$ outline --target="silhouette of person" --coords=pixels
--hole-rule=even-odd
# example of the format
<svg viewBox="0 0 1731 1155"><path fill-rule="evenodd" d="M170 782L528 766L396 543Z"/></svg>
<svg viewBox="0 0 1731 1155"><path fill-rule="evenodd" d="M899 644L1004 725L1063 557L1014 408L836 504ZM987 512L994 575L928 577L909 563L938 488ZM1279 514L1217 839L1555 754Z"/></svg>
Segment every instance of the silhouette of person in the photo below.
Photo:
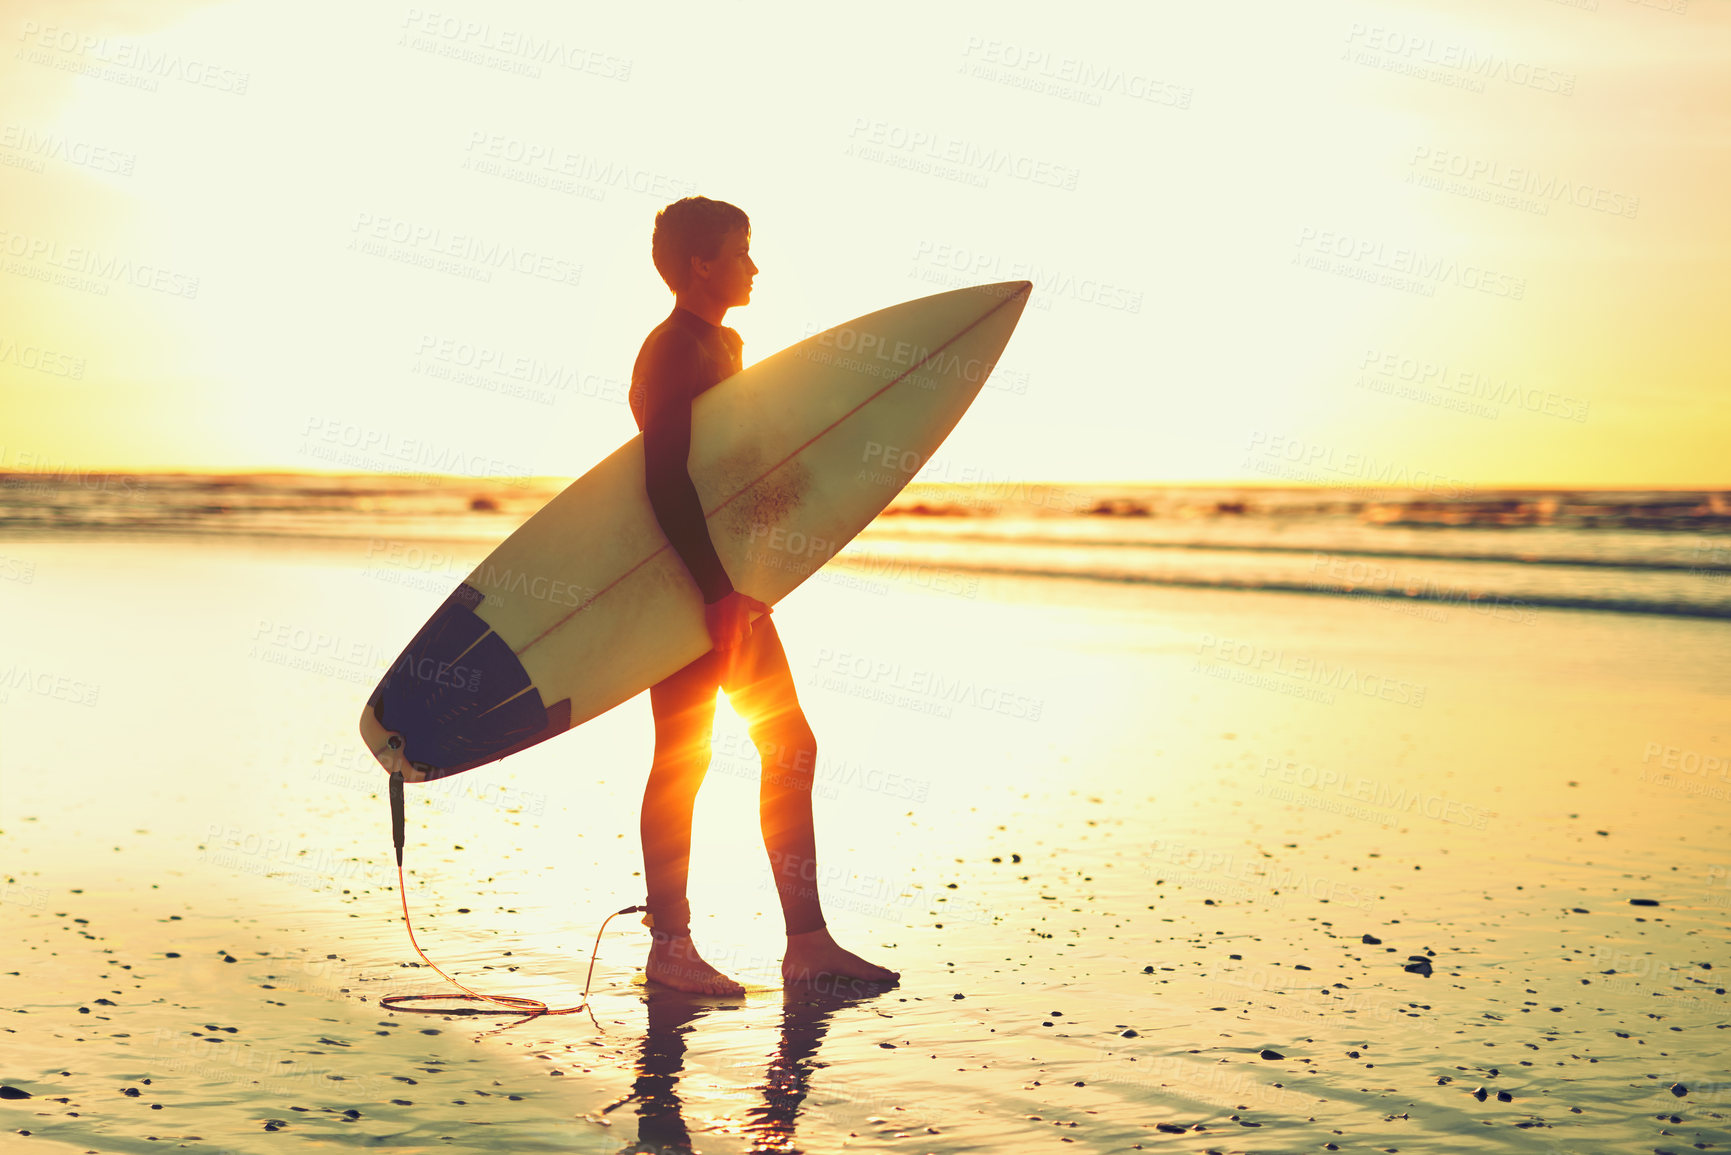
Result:
<svg viewBox="0 0 1731 1155"><path fill-rule="evenodd" d="M750 224L745 212L728 203L690 196L665 207L655 218L651 257L675 298L674 310L646 337L633 369L629 404L643 434L646 490L658 523L703 596L712 649L650 689L655 731L654 754L640 817L652 942L645 970L648 980L697 994L742 994L744 988L703 960L691 942L687 890L693 806L710 761L716 689L722 689L746 723L761 760L760 825L786 924L787 944L781 968L784 981L797 982L828 974L873 981L892 981L900 976L840 947L827 929L819 899L811 796L817 743L797 698L788 662L767 605L734 588L708 534L704 510L687 470L693 398L742 369L740 335L721 324L728 309L748 304L757 267L749 254Z"/></svg>

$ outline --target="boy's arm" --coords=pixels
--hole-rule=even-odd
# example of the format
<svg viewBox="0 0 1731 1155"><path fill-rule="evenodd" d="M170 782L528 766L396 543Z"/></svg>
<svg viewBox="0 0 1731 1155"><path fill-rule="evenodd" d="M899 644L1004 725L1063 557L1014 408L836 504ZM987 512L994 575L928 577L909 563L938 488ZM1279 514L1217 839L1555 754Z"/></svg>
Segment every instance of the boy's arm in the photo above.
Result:
<svg viewBox="0 0 1731 1155"><path fill-rule="evenodd" d="M717 603L734 589L709 535L701 502L688 473L687 463L690 449L691 383L698 370L698 351L693 341L675 334L664 334L647 353L643 374L645 479L647 495L660 527L701 590L705 603Z"/></svg>

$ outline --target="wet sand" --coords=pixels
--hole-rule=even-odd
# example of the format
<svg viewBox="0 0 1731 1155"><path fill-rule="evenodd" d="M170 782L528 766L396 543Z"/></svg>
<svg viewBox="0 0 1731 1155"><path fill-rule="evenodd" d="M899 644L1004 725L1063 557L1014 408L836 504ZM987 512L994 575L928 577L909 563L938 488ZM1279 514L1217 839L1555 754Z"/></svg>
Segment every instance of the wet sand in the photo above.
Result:
<svg viewBox="0 0 1731 1155"><path fill-rule="evenodd" d="M412 1151L909 1150L1409 1151L1689 1150L1731 1144L1727 920L1731 913L1731 629L1713 622L1555 611L1508 614L1370 600L1001 578L922 589L836 568L788 598L776 616L821 747L817 808L828 920L841 942L904 973L899 987L865 996L778 988L779 920L755 821L755 760L736 718L722 710L716 761L699 802L692 896L699 946L749 987L743 1000L696 1000L645 990L639 973L648 935L633 917L615 919L600 947L593 1013L523 1022L381 1011L380 996L442 989L414 959L398 917L382 779L353 736L358 708L386 663L462 571L412 569L358 543L7 542L30 576L0 582L7 646L0 658L0 819L4 1084L31 1096L0 1100L8 1151L282 1150L285 1141ZM600 919L641 898L635 830L652 729L642 698L524 755L410 793L408 867L417 930L433 959L480 989L575 1003Z"/></svg>

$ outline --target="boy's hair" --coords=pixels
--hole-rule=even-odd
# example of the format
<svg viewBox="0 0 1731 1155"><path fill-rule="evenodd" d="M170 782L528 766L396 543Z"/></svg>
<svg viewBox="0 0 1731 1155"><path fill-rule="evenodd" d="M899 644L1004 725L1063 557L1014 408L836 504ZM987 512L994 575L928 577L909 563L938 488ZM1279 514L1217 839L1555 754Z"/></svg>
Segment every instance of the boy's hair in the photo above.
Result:
<svg viewBox="0 0 1731 1155"><path fill-rule="evenodd" d="M686 287L690 277L690 260L694 257L704 260L716 259L726 234L736 228L744 228L749 236L750 223L747 214L732 204L699 196L684 198L668 205L656 214L652 240L652 259L659 274L673 292L677 293Z"/></svg>

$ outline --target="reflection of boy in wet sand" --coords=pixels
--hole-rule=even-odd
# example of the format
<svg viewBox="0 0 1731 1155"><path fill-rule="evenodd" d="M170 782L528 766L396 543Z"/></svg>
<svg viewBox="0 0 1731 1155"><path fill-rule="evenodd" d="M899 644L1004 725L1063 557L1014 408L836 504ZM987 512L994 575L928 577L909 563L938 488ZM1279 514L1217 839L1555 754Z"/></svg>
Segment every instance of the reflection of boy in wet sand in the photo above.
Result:
<svg viewBox="0 0 1731 1155"><path fill-rule="evenodd" d="M686 892L694 800L710 760L716 689L723 689L745 722L761 757L760 816L789 938L781 970L786 981L803 981L824 973L878 981L899 977L839 947L826 929L818 894L811 795L816 755L815 740L797 699L785 653L764 604L733 588L708 534L703 507L687 472L692 398L741 369L741 338L721 323L728 308L748 304L756 267L749 254L749 220L738 207L694 196L665 207L656 217L652 245L653 263L676 297L674 310L645 340L633 370L630 404L643 435L647 494L662 530L701 591L713 649L650 689L656 733L653 762L643 802L641 828L653 945L646 965L647 979L690 992L738 995L744 988L702 960L691 943Z"/></svg>
<svg viewBox="0 0 1731 1155"><path fill-rule="evenodd" d="M803 1111L813 1070L824 1066L813 1062L837 1012L860 1004L872 989L857 983L828 984L819 982L785 991L777 1050L768 1061L760 1091L762 1102L746 1109L740 1130L752 1142L751 1151L796 1153L795 1130ZM604 1116L627 1103L635 1103L638 1118L637 1142L625 1145L622 1151L692 1152L689 1127L685 1119L679 1085L685 1073L685 1057L693 1027L713 1007L676 992L653 991L647 995L647 1031L641 1045L637 1075L630 1093L602 1110Z"/></svg>

